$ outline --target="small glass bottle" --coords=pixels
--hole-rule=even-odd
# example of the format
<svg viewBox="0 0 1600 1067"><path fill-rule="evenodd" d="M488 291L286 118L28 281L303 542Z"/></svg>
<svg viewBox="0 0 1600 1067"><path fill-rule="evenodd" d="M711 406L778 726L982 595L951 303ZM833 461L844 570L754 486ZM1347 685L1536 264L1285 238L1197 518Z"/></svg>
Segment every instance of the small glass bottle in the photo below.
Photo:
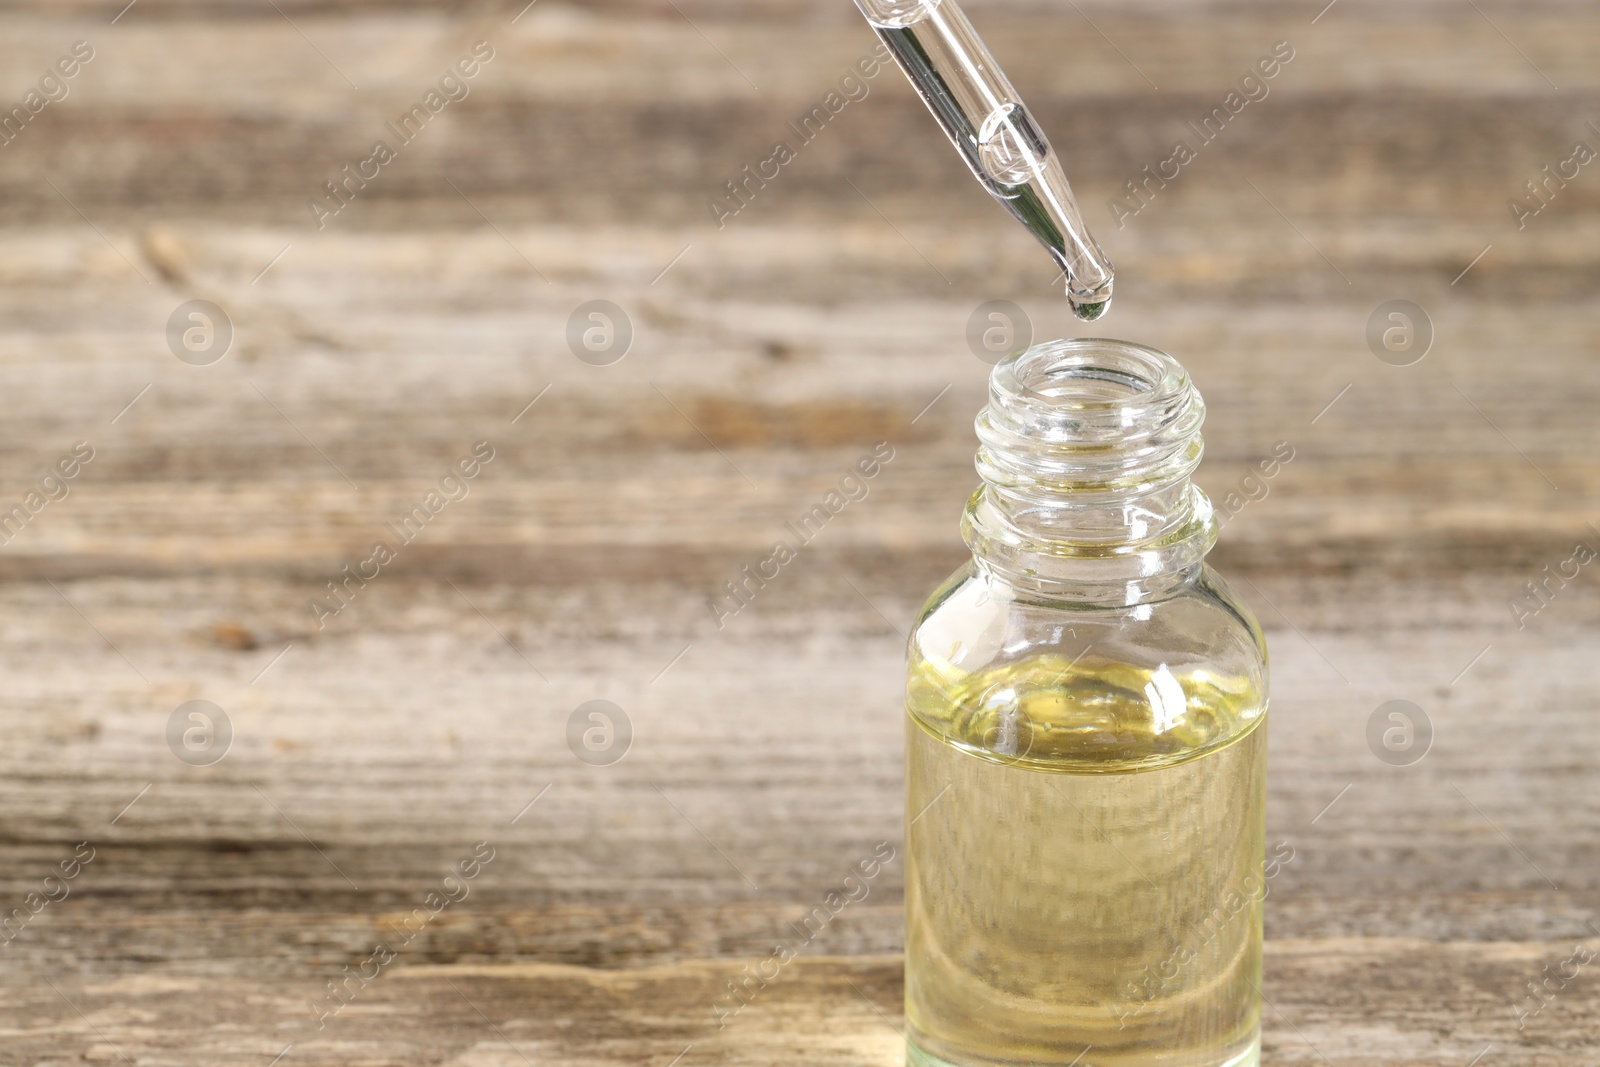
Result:
<svg viewBox="0 0 1600 1067"><path fill-rule="evenodd" d="M1234 1067L1259 1063L1267 687L1266 650L1258 624L1204 561L1218 531L1210 502L1190 481L1202 453L1203 402L1182 366L1163 352L1117 340L1079 339L1045 343L999 363L992 372L989 403L977 420L979 489L971 496L961 528L974 558L931 596L909 640L907 751L906 1009L909 1064L915 1067L1049 1065L1097 1067Z"/></svg>

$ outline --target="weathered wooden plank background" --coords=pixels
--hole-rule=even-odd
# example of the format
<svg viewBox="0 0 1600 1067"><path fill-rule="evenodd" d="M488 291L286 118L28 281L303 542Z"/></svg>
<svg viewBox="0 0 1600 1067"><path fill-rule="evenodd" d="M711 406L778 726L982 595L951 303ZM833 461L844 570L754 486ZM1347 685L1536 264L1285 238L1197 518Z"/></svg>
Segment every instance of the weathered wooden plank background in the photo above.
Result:
<svg viewBox="0 0 1600 1067"><path fill-rule="evenodd" d="M707 203L817 105L874 42L849 3L606 0L584 4L150 0L14 0L0 7L0 102L10 109L80 39L95 55L0 153L0 510L9 509L79 440L95 458L0 551L0 909L21 908L86 840L94 858L0 950L0 1059L7 1063L268 1064L731 1064L899 1062L899 862L757 1000L718 1030L720 991L882 840L900 846L900 636L924 594L963 557L957 534L986 369L962 338L978 303L1009 298L1030 312L1036 337L1106 331L1167 348L1189 365L1211 405L1202 482L1219 498L1281 440L1296 457L1225 529L1215 560L1262 616L1275 658L1270 832L1297 850L1269 897L1266 1045L1273 1064L1583 1064L1600 1060L1600 964L1549 983L1536 1016L1527 989L1600 934L1600 725L1594 692L1600 602L1588 567L1520 630L1508 601L1598 533L1600 170L1588 165L1519 231L1506 200L1600 134L1600 13L1584 3L1041 3L973 0L970 12L1051 135L1120 273L1117 310L1090 330L1071 322L1040 253L970 184L909 89L890 69L719 230ZM896 457L802 557L720 630L709 601L878 441ZM1296 56L1220 137L1120 230L1105 206L1282 39ZM494 59L324 230L305 204L482 39ZM495 450L477 480L322 629L306 606L481 439ZM496 851L481 875L321 1030L309 1006L484 840ZM1386 366L1364 341L1369 314L1399 297L1426 308L1437 336L1420 364ZM191 367L168 351L166 321L192 298L224 307L237 336L220 363ZM620 763L587 767L567 749L567 717L591 698L624 707L635 736ZM636 334L624 360L590 367L567 349L568 316L592 298L624 307ZM1420 763L1386 766L1366 746L1367 718L1391 698L1424 707L1435 737ZM191 698L222 706L235 736L220 763L190 767L167 747L168 716Z"/></svg>

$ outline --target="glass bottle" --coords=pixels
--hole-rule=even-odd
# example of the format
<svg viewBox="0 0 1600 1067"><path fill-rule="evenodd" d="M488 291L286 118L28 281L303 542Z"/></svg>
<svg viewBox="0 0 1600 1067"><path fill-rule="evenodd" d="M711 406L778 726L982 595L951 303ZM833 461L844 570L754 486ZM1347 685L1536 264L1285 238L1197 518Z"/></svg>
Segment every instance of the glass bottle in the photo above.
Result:
<svg viewBox="0 0 1600 1067"><path fill-rule="evenodd" d="M1028 1064L1092 1067L1232 1067L1259 1062L1267 689L1266 650L1258 624L1204 561L1218 531L1209 500L1190 480L1202 454L1203 402L1184 369L1165 353L1119 340L1076 339L1040 344L994 367L988 405L977 418L979 487L969 501L961 529L974 558L932 594L910 638L908 651L906 964L907 1060L914 1067L995 1067Z"/></svg>

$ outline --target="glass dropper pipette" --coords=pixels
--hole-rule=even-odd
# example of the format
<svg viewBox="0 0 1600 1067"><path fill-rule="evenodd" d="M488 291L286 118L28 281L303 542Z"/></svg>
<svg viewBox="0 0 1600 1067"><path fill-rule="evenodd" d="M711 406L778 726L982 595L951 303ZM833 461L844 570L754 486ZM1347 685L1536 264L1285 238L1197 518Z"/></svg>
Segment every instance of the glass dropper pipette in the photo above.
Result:
<svg viewBox="0 0 1600 1067"><path fill-rule="evenodd" d="M955 0L855 0L982 185L1047 248L1065 276L1067 297L1079 319L1099 318L1110 305L1113 281L1113 266L1090 234L1056 155Z"/></svg>

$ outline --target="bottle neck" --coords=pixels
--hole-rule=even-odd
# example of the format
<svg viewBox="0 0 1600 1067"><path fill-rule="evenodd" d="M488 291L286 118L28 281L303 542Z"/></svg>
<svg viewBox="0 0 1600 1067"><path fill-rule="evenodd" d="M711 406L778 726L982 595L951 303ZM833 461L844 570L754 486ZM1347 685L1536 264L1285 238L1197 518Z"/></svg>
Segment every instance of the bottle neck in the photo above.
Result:
<svg viewBox="0 0 1600 1067"><path fill-rule="evenodd" d="M1202 456L1203 401L1181 365L1163 352L1123 341L1087 338L1046 342L999 363L991 374L989 403L975 421L980 443L975 464L983 483L969 501L962 532L981 569L1027 595L1106 606L1134 604L1163 597L1195 576L1216 538L1217 526L1209 500L1190 480Z"/></svg>

